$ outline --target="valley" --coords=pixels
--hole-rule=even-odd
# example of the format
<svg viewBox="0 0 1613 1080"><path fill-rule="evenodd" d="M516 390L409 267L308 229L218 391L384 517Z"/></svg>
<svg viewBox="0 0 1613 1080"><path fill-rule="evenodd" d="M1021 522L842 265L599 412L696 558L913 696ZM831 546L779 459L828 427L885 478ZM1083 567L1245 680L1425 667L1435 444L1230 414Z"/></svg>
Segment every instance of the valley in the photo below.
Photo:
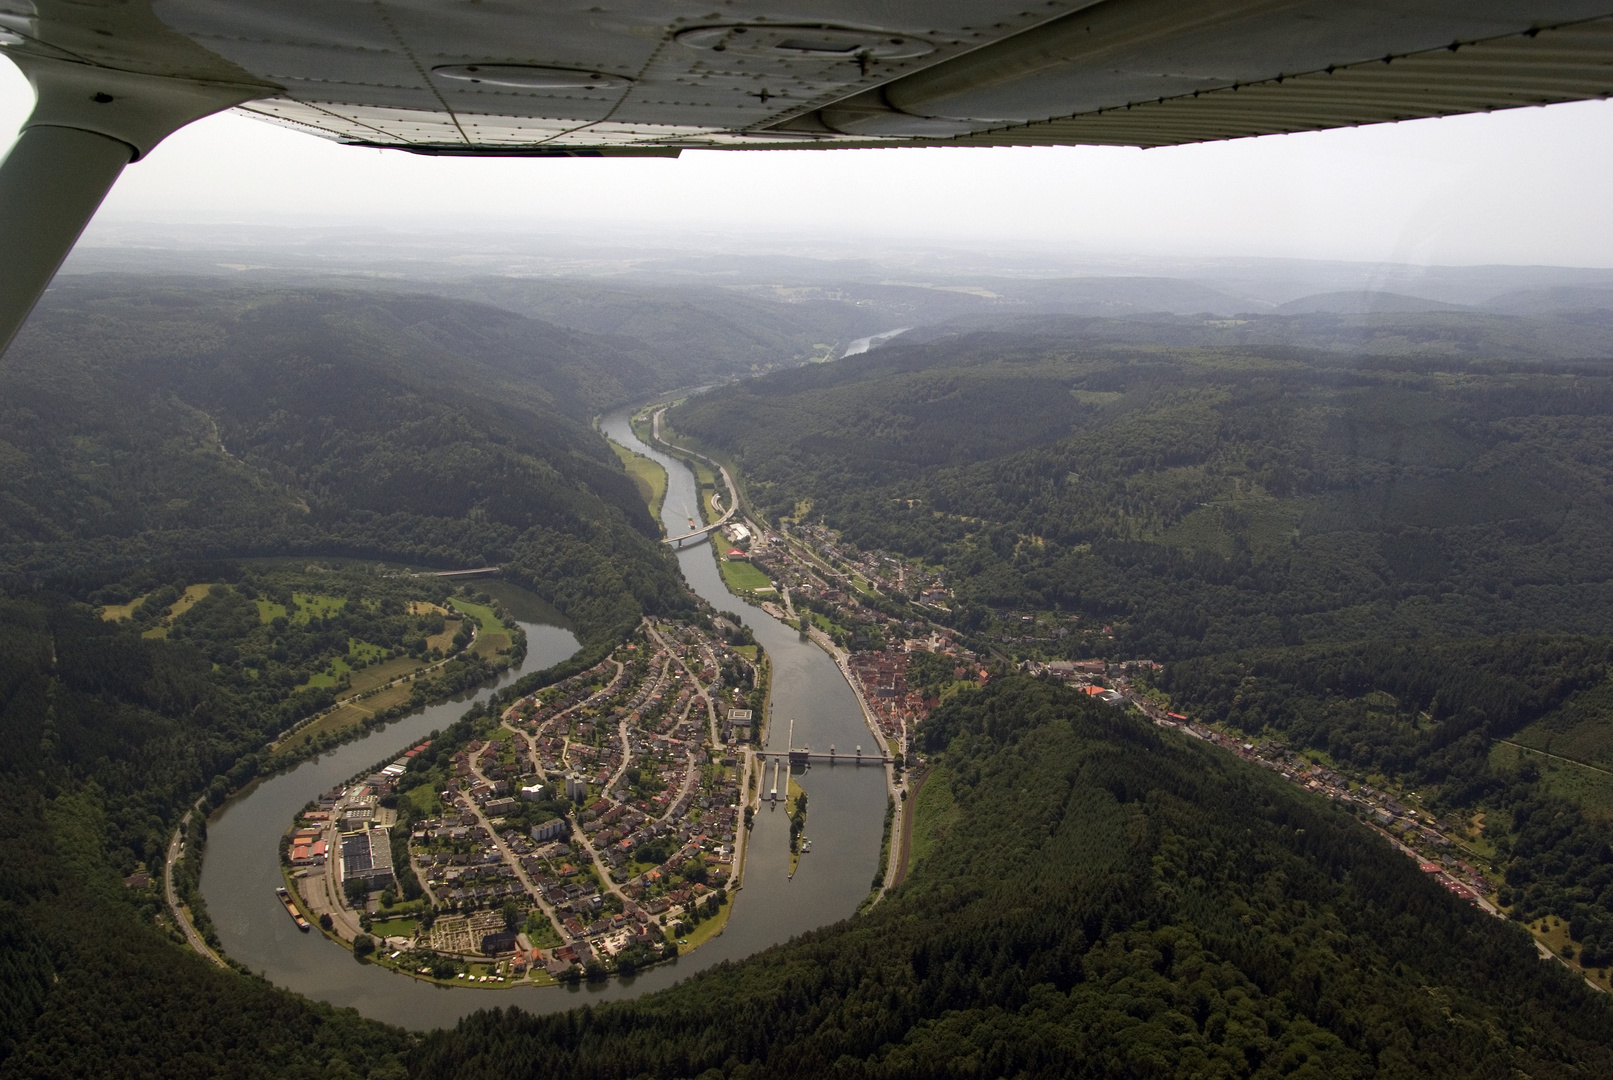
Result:
<svg viewBox="0 0 1613 1080"><path fill-rule="evenodd" d="M20 950L3 1070L105 1072L101 1046L58 1050L92 1012L139 1031L155 993L172 1030L122 1042L147 1063L221 1022L280 1073L483 1076L493 1060L566 1075L914 1074L943 1059L984 1078L1080 1057L1143 1073L1163 1053L1205 1075L1519 1072L1564 1078L1608 1067L1608 858L1603 463L1596 446L1607 408L1594 319L1331 300L1230 317L1002 310L1045 303L1025 284L976 294L900 285L734 290L477 283L479 302L378 289L134 282L113 276L68 282L8 357L3 437L27 465L10 473L0 559L19 590L3 606L7 829L30 840L5 852ZM670 332L722 344L681 367L651 323ZM1206 296L1156 282L1107 287L1116 296Z"/></svg>

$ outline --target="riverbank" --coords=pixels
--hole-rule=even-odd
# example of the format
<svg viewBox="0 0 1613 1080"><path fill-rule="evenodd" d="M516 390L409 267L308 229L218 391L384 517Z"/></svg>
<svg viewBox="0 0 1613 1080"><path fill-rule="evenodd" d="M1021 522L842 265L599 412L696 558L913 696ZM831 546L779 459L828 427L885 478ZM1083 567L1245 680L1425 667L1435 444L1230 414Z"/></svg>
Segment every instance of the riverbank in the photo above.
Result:
<svg viewBox="0 0 1613 1080"><path fill-rule="evenodd" d="M359 963L319 935L299 933L273 893L283 881L274 853L287 822L316 794L456 723L466 711L498 693L507 705L512 687L539 670L582 671L581 660L561 661L578 649L577 639L565 630L527 623L528 656L523 666L500 677L496 687L394 722L374 744L374 731L265 781L212 822L203 888L228 956L279 985L386 1022L422 1030L441 1026L495 1003L541 1014L653 992L719 963L736 961L852 914L865 897L879 861L885 792L868 769L813 768L798 780L811 795L813 853L790 879L787 819L781 814L757 813L735 852L744 887L695 929L709 936L696 950L628 976L549 987L477 982L476 989L498 988L500 995L454 993L466 980L442 984L397 978L379 965ZM747 620L766 663L767 724L759 734L762 750L782 752L790 724L772 724L771 717L789 718L798 737L815 745L852 744L863 739L864 719L843 676L824 652L771 619ZM600 429L614 441L656 460L670 475L662 522L671 525L681 502L696 505L694 477L686 465L635 438L626 412L601 417ZM693 590L719 610L736 608L708 552L690 546L676 555ZM753 754L746 753L749 779L759 778Z"/></svg>
<svg viewBox="0 0 1613 1080"><path fill-rule="evenodd" d="M909 795L900 779L907 751L907 731L895 737L881 730L878 714L870 705L861 682L850 665L850 653L837 645L821 628L807 623L807 638L832 659L856 700L861 718L881 755L893 759L885 764L887 803L880 871L876 874L873 897L859 906L859 910L878 902L894 885L887 870L889 837L903 832ZM798 631L811 613L796 614L788 588L768 577L750 561L743 562L748 578L733 572L734 560L725 559L713 533L712 557L727 588L784 626ZM648 433L659 447L678 457L700 459L719 469L730 491L728 516L741 512L754 549L764 538L784 540L767 521L758 521L743 494L741 473L733 463L669 442L663 431L666 404L649 411ZM807 557L826 568L832 565L803 538L792 537L782 545L787 549L798 545ZM760 596L755 583L765 582L771 595L783 601L783 608ZM792 844L791 878L800 859ZM637 435L641 427L635 422L633 429Z"/></svg>
<svg viewBox="0 0 1613 1080"><path fill-rule="evenodd" d="M251 755L256 767L232 790L223 778L192 805L171 834L163 870L166 913L187 945L223 966L240 966L222 949L199 885L205 869L204 851L210 819L246 797L267 779L296 769L300 763L382 727L416 709L449 700L471 687L498 680L502 672L525 661L527 634L519 625L504 625L497 603L478 604L431 576L407 585L408 575L390 574L379 580L348 567L348 592L327 593L324 578L335 570L325 567L316 581L308 578L311 568L275 567L252 583L191 585L165 612L143 613L150 597L103 612L103 618L133 618L155 624L145 635L181 634L203 648L228 646L262 667L272 661L255 655L262 634L328 625L351 602L372 624L390 616L421 635L409 652L349 636L305 661L294 678L308 677L290 699L307 701L310 693L323 694L330 705L292 725ZM232 605L247 616L233 623L205 622L210 634L199 640L186 621L210 606L213 611ZM215 637L227 624L234 636ZM160 606L165 594L153 593Z"/></svg>
<svg viewBox="0 0 1613 1080"><path fill-rule="evenodd" d="M319 844L328 852L321 872L297 871L293 888L349 950L413 977L519 985L636 973L686 952L715 935L708 922L726 918L729 894L739 889L745 833L739 822L751 727L731 722L737 707L766 698L765 649L728 643L717 631L696 624L645 620L638 631L595 667L511 703L356 776L303 809L295 825L302 853ZM337 851L346 860L350 845L373 852L376 842L395 853L379 879L335 877ZM372 951L371 921L409 917ZM465 603L489 634L504 629L495 612ZM722 677L749 668L750 696ZM283 842L281 860L297 863ZM369 895L383 887L379 910Z"/></svg>

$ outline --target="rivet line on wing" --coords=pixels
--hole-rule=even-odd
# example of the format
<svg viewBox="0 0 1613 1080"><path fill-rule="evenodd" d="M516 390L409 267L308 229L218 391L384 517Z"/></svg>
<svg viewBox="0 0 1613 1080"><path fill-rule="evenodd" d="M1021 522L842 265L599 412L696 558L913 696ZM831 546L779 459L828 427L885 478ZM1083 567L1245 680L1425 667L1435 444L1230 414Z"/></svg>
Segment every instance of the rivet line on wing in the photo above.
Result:
<svg viewBox="0 0 1613 1080"><path fill-rule="evenodd" d="M535 143L534 145L544 145L566 136L587 130L597 125L609 122L625 104L629 95L633 92L648 71L660 58L667 47L673 40L672 31L668 30L647 59L635 73L633 80L622 91L614 103L601 118L574 126ZM648 142L654 140L642 140Z"/></svg>
<svg viewBox="0 0 1613 1080"><path fill-rule="evenodd" d="M383 0L371 0L380 20L418 73L423 85L427 87L447 114L466 145L472 145L472 141L466 134L458 118L453 109L442 95L424 67L420 62L395 26L385 8Z"/></svg>

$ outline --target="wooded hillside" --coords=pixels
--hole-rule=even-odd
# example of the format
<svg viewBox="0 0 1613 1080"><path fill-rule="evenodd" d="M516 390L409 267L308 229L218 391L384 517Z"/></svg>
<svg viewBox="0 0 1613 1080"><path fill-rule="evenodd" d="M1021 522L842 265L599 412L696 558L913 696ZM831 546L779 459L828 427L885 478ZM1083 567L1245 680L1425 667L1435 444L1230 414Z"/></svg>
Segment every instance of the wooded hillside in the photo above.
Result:
<svg viewBox="0 0 1613 1080"><path fill-rule="evenodd" d="M312 553L391 558L447 568L502 564L590 631L622 634L643 610L665 610L683 603L683 590L640 496L590 419L602 405L659 383L639 358L606 342L463 301L309 290L251 291L74 278L52 290L0 366L0 569L13 584L45 577L91 577L162 559Z"/></svg>
<svg viewBox="0 0 1613 1080"><path fill-rule="evenodd" d="M1231 348L1096 342L1068 334L981 333L882 348L863 357L765 376L694 398L670 414L675 429L734 457L746 474L750 499L771 516L787 519L801 507L859 547L896 550L945 567L956 588L961 625L979 625L984 609L1041 608L1076 613L1096 627L1112 624L1114 654L1165 659L1259 645L1431 634L1458 636L1539 630L1599 633L1613 623L1613 476L1607 451L1613 429L1613 376L1602 362L1563 366L1425 357L1363 357L1287 347Z"/></svg>

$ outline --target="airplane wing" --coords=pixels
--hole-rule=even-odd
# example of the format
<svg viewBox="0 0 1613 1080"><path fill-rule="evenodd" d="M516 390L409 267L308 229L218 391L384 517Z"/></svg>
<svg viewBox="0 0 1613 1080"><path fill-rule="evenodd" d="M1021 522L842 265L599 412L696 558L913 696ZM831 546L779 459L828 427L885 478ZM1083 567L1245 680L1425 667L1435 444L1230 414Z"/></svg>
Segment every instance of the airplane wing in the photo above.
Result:
<svg viewBox="0 0 1613 1080"><path fill-rule="evenodd" d="M0 280L0 348L11 336L122 168L186 122L228 108L348 144L434 154L520 156L675 156L684 149L744 149L1105 144L1158 146L1543 104L1613 95L1613 0L881 0L701 0L0 0L0 48L30 77L40 100L20 140L0 168L0 231L10 249Z"/></svg>

